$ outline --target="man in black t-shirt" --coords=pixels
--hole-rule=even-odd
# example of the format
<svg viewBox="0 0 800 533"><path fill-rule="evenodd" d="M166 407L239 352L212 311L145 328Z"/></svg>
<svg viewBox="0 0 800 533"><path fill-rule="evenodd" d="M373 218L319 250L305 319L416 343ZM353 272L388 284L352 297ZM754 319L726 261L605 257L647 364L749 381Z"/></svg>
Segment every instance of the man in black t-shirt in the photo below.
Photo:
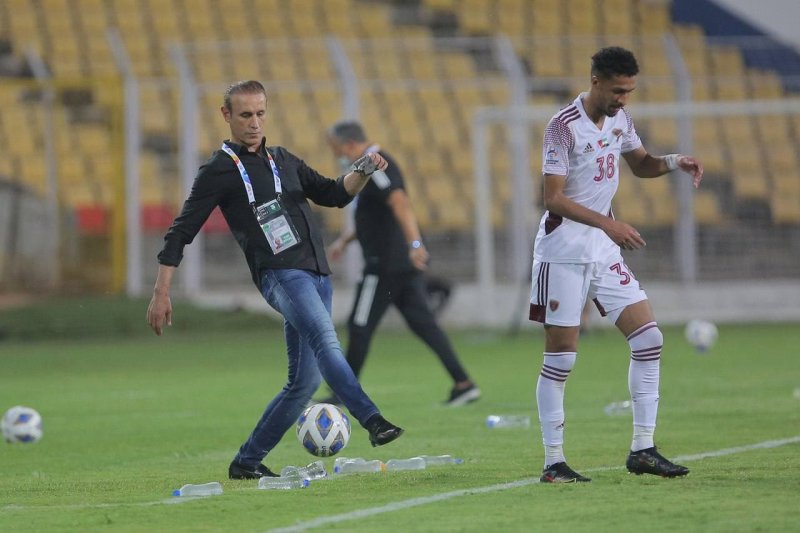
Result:
<svg viewBox="0 0 800 533"><path fill-rule="evenodd" d="M376 171L356 198L355 232L342 234L327 250L332 260L338 259L349 242L358 239L364 255L365 266L348 323L349 338L347 360L357 377L364 364L373 334L390 304L395 305L413 332L434 351L455 383L445 404L452 406L459 406L477 400L481 393L462 366L449 340L437 323L428 303L426 281L423 275L429 258L408 196L405 191L403 177L395 161L375 144L369 143L361 125L350 120L335 123L328 132L328 142L343 168L366 154L379 153L389 164L385 171ZM336 401L335 396L328 400Z"/></svg>

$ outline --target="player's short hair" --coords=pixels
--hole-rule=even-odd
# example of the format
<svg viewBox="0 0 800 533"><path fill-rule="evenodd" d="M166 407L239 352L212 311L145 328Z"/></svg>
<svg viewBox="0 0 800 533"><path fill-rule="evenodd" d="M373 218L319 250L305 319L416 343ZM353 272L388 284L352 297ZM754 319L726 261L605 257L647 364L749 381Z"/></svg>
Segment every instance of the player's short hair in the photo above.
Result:
<svg viewBox="0 0 800 533"><path fill-rule="evenodd" d="M591 57L591 75L606 79L616 76L625 76L632 77L637 75L639 71L639 67L636 59L633 53L626 49L621 47L614 46L602 48Z"/></svg>
<svg viewBox="0 0 800 533"><path fill-rule="evenodd" d="M232 109L231 102L231 97L236 94L264 94L266 99L266 91L263 85L259 81L253 80L248 80L246 81L238 81L230 85L226 90L224 94L224 107L230 111Z"/></svg>
<svg viewBox="0 0 800 533"><path fill-rule="evenodd" d="M367 138L364 129L360 123L352 120L343 120L336 123L328 129L329 136L340 142L345 143L350 141L359 142L366 142Z"/></svg>

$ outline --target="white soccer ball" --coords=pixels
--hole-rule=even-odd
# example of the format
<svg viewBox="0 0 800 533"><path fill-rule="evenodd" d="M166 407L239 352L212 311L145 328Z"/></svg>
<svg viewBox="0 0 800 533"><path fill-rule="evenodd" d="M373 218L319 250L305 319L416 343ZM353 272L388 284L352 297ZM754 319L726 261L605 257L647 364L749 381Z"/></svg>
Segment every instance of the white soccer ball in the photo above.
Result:
<svg viewBox="0 0 800 533"><path fill-rule="evenodd" d="M334 455L341 451L348 444L351 428L349 418L335 405L324 403L309 406L299 418L296 427L298 440L307 451L313 455L321 457L326 457Z"/></svg>
<svg viewBox="0 0 800 533"><path fill-rule="evenodd" d="M703 320L692 320L686 325L685 332L685 336L688 341L697 351L704 352L710 349L714 344L718 337L718 329L713 323Z"/></svg>
<svg viewBox="0 0 800 533"><path fill-rule="evenodd" d="M23 443L31 443L40 440L43 434L42 421L41 415L33 408L22 406L16 406L9 409L4 415L0 424L2 428L2 432L6 441L12 443L18 442Z"/></svg>

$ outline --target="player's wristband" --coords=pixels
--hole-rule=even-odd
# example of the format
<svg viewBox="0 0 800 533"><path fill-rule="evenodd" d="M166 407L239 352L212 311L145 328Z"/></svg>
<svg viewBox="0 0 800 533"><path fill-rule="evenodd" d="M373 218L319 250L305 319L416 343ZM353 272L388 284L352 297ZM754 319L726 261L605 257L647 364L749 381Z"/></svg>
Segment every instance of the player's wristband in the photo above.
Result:
<svg viewBox="0 0 800 533"><path fill-rule="evenodd" d="M422 247L422 242L419 240L414 240L409 244L409 248L412 249L418 249Z"/></svg>
<svg viewBox="0 0 800 533"><path fill-rule="evenodd" d="M678 161L682 154L669 154L664 156L663 157L669 171L675 170L679 168Z"/></svg>

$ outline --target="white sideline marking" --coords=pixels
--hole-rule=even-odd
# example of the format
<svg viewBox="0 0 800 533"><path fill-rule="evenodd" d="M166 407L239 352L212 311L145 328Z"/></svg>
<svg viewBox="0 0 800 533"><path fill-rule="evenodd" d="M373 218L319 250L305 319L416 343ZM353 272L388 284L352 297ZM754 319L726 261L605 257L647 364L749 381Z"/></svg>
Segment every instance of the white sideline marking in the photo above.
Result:
<svg viewBox="0 0 800 533"><path fill-rule="evenodd" d="M368 508L341 514L318 518L287 527L269 530L269 533L285 533L306 530L328 524L342 522L450 499L470 494L478 494L502 491L538 483L538 477L524 479L512 482L480 487L465 489L390 503L378 507ZM85 504L41 505L26 505L8 504L0 507L0 512L33 510L106 508L127 507L147 507L159 505L173 505L206 499L204 497L173 498L147 502L128 502ZM673 459L678 462L687 462L735 454L758 449L774 448L796 443L800 443L800 436L776 440L771 440L753 444L690 455L678 456ZM595 472L617 470L622 466L606 466L583 470L587 472Z"/></svg>
<svg viewBox="0 0 800 533"><path fill-rule="evenodd" d="M464 489L423 497L394 502L380 506L353 511L336 515L324 516L290 526L281 528L271 529L266 533L286 533L303 531L325 525L338 523L428 504L472 494L478 494L496 492L539 483L539 477L522 479L518 481L468 489ZM800 443L800 435L784 439L765 441L753 444L690 455L678 456L673 459L678 462L687 462L730 455L758 449L773 448L796 443ZM620 465L611 467L600 467L583 470L587 472L592 472L616 470L622 468Z"/></svg>

